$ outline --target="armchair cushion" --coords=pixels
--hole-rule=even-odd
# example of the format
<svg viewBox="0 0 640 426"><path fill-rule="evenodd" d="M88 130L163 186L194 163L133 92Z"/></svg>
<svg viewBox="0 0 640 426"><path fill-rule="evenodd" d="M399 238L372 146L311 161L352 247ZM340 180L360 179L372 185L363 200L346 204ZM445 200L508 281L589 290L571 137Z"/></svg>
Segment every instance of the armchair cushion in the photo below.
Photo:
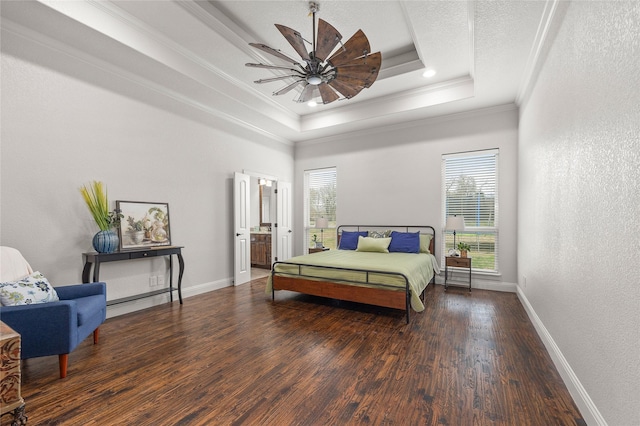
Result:
<svg viewBox="0 0 640 426"><path fill-rule="evenodd" d="M59 300L58 294L45 277L41 273L37 271L17 281L0 283L0 302L3 306L24 305L50 302L54 302Z"/></svg>

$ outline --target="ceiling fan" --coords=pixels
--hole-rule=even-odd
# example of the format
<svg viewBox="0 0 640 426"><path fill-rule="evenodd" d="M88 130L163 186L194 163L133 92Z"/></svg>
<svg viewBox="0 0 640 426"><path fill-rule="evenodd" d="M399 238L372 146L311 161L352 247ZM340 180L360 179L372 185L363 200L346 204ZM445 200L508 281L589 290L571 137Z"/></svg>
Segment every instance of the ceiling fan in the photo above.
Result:
<svg viewBox="0 0 640 426"><path fill-rule="evenodd" d="M359 29L345 44L341 43L342 35L331 25L322 19L318 20L316 34L316 14L320 8L317 2L309 2L310 13L313 17L313 34L311 43L304 39L299 32L279 24L274 24L302 59L304 63L295 60L278 50L261 43L250 43L249 45L268 53L287 65L276 65L257 63L247 63L245 66L283 71L287 74L255 81L260 84L286 80L288 85L272 93L275 96L285 94L297 87L302 90L295 102L307 102L320 96L324 105L339 99L350 99L375 82L381 65L381 52L371 53L369 42L365 34ZM305 46L305 42L312 45L312 49L309 53ZM330 56L338 44L342 44L340 48Z"/></svg>

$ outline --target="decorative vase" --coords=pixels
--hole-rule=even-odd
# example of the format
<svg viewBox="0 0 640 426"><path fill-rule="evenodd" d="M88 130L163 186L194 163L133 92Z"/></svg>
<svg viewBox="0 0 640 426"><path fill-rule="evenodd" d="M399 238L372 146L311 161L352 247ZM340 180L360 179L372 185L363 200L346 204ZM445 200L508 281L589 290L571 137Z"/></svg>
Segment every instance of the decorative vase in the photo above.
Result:
<svg viewBox="0 0 640 426"><path fill-rule="evenodd" d="M465 250L461 250L461 257L463 258L467 258L467 251Z"/></svg>
<svg viewBox="0 0 640 426"><path fill-rule="evenodd" d="M100 253L111 253L115 251L118 247L119 243L119 239L117 233L111 229L112 230L100 231L93 237L92 243L95 250Z"/></svg>

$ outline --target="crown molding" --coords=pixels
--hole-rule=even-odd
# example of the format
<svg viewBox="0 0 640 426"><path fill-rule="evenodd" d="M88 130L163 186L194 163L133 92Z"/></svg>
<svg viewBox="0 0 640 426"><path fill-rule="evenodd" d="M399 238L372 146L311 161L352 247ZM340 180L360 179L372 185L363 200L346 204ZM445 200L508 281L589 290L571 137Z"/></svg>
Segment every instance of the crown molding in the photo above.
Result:
<svg viewBox="0 0 640 426"><path fill-rule="evenodd" d="M390 125L388 124L350 132L345 132L338 135L334 135L318 138L299 141L295 143L295 147L301 147L340 141L370 135L376 135L385 132L396 132L423 126L432 126L440 123L475 118L498 113L513 111L518 111L519 107L514 103L508 103L494 106L453 113L432 117L419 119Z"/></svg>
<svg viewBox="0 0 640 426"><path fill-rule="evenodd" d="M529 54L515 100L517 105L522 105L530 94L535 84L537 72L544 62L544 52L549 47L553 40L554 29L561 21L566 6L561 3L566 3L559 0L547 0L541 17L531 50Z"/></svg>
<svg viewBox="0 0 640 426"><path fill-rule="evenodd" d="M270 63L269 59L254 49L249 46L249 40L256 40L260 38L256 35L254 35L245 28L238 25L221 12L213 4L207 2L178 1L177 4L190 14L222 37L243 53L258 62L265 63ZM230 83L240 88L250 94L260 99L274 109L291 117L291 119L299 122L301 116L292 112L277 102L270 96L256 89L254 85L248 83L242 80L231 78ZM254 109L250 105L248 107Z"/></svg>
<svg viewBox="0 0 640 426"><path fill-rule="evenodd" d="M357 121L370 120L392 114L414 110L425 107L472 97L474 89L474 81L468 76L462 77L420 88L403 91L379 98L344 105L338 108L307 115L302 118L302 133L350 123Z"/></svg>
<svg viewBox="0 0 640 426"><path fill-rule="evenodd" d="M99 69L103 72L110 74L163 96L179 103L198 110L209 115L249 130L276 142L291 146L292 141L258 127L246 121L194 100L175 91L169 90L166 86L160 85L136 74L128 71L55 39L2 17L1 21L1 30L56 52L59 55L64 56Z"/></svg>
<svg viewBox="0 0 640 426"><path fill-rule="evenodd" d="M90 4L114 17L128 27L144 34L158 46L163 46L168 52L174 52L188 62L172 63L163 59L169 57L165 55L155 59L177 71L195 79L200 83L228 98L241 104L249 109L257 111L254 103L244 102L218 89L218 85L204 84L210 78L202 78L202 70L213 74L227 83L242 90L252 96L257 96L268 105L271 117L281 114L281 118L276 121L299 132L300 116L283 107L272 99L246 83L224 72L206 60L181 46L141 21L108 2L91 0ZM245 53L249 55L253 53L248 47L248 42L233 32L245 33L237 26L230 28L232 22L228 20L226 24L206 11L197 2L181 1L174 3L217 32L226 40ZM138 50L145 55L149 53Z"/></svg>
<svg viewBox="0 0 640 426"><path fill-rule="evenodd" d="M476 0L470 0L467 2L468 12L468 17L469 39L469 74L472 79L475 79L475 8Z"/></svg>

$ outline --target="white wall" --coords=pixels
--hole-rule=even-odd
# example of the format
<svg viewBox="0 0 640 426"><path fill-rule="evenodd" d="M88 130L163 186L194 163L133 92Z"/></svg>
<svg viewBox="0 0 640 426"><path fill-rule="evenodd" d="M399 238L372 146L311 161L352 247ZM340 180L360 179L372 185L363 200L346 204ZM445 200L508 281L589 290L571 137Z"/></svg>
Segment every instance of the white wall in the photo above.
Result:
<svg viewBox="0 0 640 426"><path fill-rule="evenodd" d="M82 253L92 250L91 239L97 228L79 193L80 186L95 179L105 182L113 207L116 199L168 202L170 208L172 243L183 246L186 267L182 291L187 295L231 284L233 273L232 172L248 169L259 171L291 181L293 174L293 148L240 130L209 123L202 114L113 75L106 74L88 64L28 40L14 39L10 34L2 39L2 114L0 176L1 211L0 243L19 249L35 269L40 270L55 286L81 282ZM103 264L100 278L108 283L108 298L113 299L148 291L149 276L166 273L165 261L152 260ZM132 303L133 308L167 300L168 296L157 300L146 300ZM109 316L129 308L109 307Z"/></svg>
<svg viewBox="0 0 640 426"><path fill-rule="evenodd" d="M350 135L296 145L295 158L295 199L302 199L304 170L337 166L337 215L339 224L430 225L436 229L438 250L441 242L442 219L441 178L441 160L443 154L495 148L500 149L499 174L500 232L499 236L501 277L490 277L491 282L481 282L481 276L473 277L474 286L483 287L516 283L516 175L518 114L514 105L500 107L443 117L359 135ZM296 233L303 235L303 211L301 203L297 203L295 213ZM300 255L303 251L301 238L296 238L296 253Z"/></svg>
<svg viewBox="0 0 640 426"><path fill-rule="evenodd" d="M640 270L638 259L640 227L640 77L640 2L571 2L528 101L521 108L519 146L518 266L520 291L538 318L538 326L548 334L547 344L588 424L640 425Z"/></svg>

